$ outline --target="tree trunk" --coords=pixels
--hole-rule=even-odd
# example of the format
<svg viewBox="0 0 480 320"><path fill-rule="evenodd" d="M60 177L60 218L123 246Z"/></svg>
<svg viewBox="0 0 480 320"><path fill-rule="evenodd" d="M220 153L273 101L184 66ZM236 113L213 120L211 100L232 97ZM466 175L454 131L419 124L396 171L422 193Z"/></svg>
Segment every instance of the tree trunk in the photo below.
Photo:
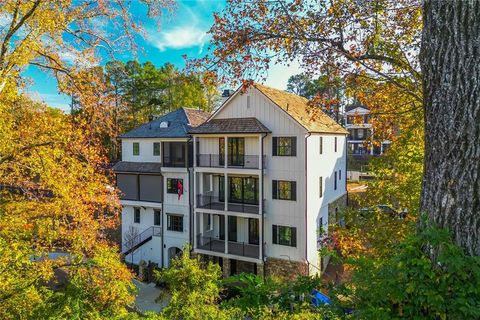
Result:
<svg viewBox="0 0 480 320"><path fill-rule="evenodd" d="M424 175L420 211L428 215L427 223L448 229L452 232L455 242L466 250L468 255L480 255L480 0L444 1L425 0L424 5L424 24L421 55L421 61L424 79L425 149ZM429 253L435 259L437 253L433 250Z"/></svg>

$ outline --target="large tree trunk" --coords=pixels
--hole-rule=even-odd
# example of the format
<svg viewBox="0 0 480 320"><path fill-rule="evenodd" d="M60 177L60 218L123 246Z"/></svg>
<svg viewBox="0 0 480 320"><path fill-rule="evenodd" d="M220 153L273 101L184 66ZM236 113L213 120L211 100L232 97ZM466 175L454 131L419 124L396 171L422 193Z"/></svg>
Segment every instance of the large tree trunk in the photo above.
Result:
<svg viewBox="0 0 480 320"><path fill-rule="evenodd" d="M480 0L425 0L424 5L424 24L421 57L422 68L424 77L425 139L425 157L423 187L421 201L421 210L428 215L428 224L446 228L451 231L457 244L464 248L469 255L480 255ZM431 253L434 259L436 254L434 249Z"/></svg>

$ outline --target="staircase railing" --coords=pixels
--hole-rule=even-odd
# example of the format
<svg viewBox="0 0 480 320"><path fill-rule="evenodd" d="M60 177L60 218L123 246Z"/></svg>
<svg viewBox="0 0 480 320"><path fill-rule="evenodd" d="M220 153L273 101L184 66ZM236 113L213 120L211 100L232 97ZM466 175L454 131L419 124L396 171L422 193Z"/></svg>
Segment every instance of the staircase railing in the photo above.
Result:
<svg viewBox="0 0 480 320"><path fill-rule="evenodd" d="M154 236L160 236L162 231L161 227L159 226L152 226L143 231L134 238L133 239L129 245L123 253L125 254L130 252L136 248L137 247L151 239Z"/></svg>

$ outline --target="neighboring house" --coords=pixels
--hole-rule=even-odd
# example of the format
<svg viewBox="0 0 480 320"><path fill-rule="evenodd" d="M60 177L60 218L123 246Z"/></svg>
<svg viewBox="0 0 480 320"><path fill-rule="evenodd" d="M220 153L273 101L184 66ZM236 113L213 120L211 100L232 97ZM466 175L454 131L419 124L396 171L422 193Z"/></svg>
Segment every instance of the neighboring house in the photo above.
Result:
<svg viewBox="0 0 480 320"><path fill-rule="evenodd" d="M190 220L192 199L193 195L192 188L193 145L187 130L204 122L209 115L203 111L181 108L156 119L120 136L122 148L122 161L118 162L113 168L116 174L118 187L121 191L122 217L122 251L126 257L126 261L136 264L141 260L154 262L163 267L168 267L170 259L180 253L186 243L190 242L191 238Z"/></svg>
<svg viewBox="0 0 480 320"><path fill-rule="evenodd" d="M253 272L259 274L279 274L287 276L318 273L325 265L319 257L318 251L323 235L320 230L327 232L329 223L335 223L335 213L346 204L346 137L348 132L329 117L317 109L315 114L308 105L307 99L282 91L256 84L244 93L239 89L203 124L188 131L193 135L195 160L194 173L194 237L193 252L221 264L225 276L241 272Z"/></svg>
<svg viewBox="0 0 480 320"><path fill-rule="evenodd" d="M241 272L290 276L319 273L325 265L317 252L330 223L336 223L336 212L346 205L346 137L348 132L329 117L317 109L313 111L307 104L307 99L285 92L256 84L244 92L237 89L209 119L204 112L188 109L180 109L122 135L122 161L115 165L118 186L122 192L122 230L124 242L122 249L128 262L137 263L141 260L157 262L160 266L167 267L171 258L178 254L185 244L192 243L194 253L206 260L219 262L226 276ZM126 241L132 227L140 232L135 241Z"/></svg>
<svg viewBox="0 0 480 320"><path fill-rule="evenodd" d="M354 105L346 107L345 116L346 121L345 126L349 133L348 138L348 144L349 152L354 155L363 155L367 154L372 155L381 155L391 143L389 140L379 141L379 144L372 144L375 138L373 128L370 122L371 118L370 111L367 107L363 106Z"/></svg>

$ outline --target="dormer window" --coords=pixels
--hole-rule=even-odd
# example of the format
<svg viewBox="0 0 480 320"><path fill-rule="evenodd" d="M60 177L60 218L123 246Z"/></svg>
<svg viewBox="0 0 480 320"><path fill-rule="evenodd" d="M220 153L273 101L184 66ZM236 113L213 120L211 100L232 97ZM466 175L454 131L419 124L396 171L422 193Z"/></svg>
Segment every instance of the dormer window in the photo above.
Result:
<svg viewBox="0 0 480 320"><path fill-rule="evenodd" d="M162 128L168 128L169 123L167 122L169 121L161 121L159 127Z"/></svg>

